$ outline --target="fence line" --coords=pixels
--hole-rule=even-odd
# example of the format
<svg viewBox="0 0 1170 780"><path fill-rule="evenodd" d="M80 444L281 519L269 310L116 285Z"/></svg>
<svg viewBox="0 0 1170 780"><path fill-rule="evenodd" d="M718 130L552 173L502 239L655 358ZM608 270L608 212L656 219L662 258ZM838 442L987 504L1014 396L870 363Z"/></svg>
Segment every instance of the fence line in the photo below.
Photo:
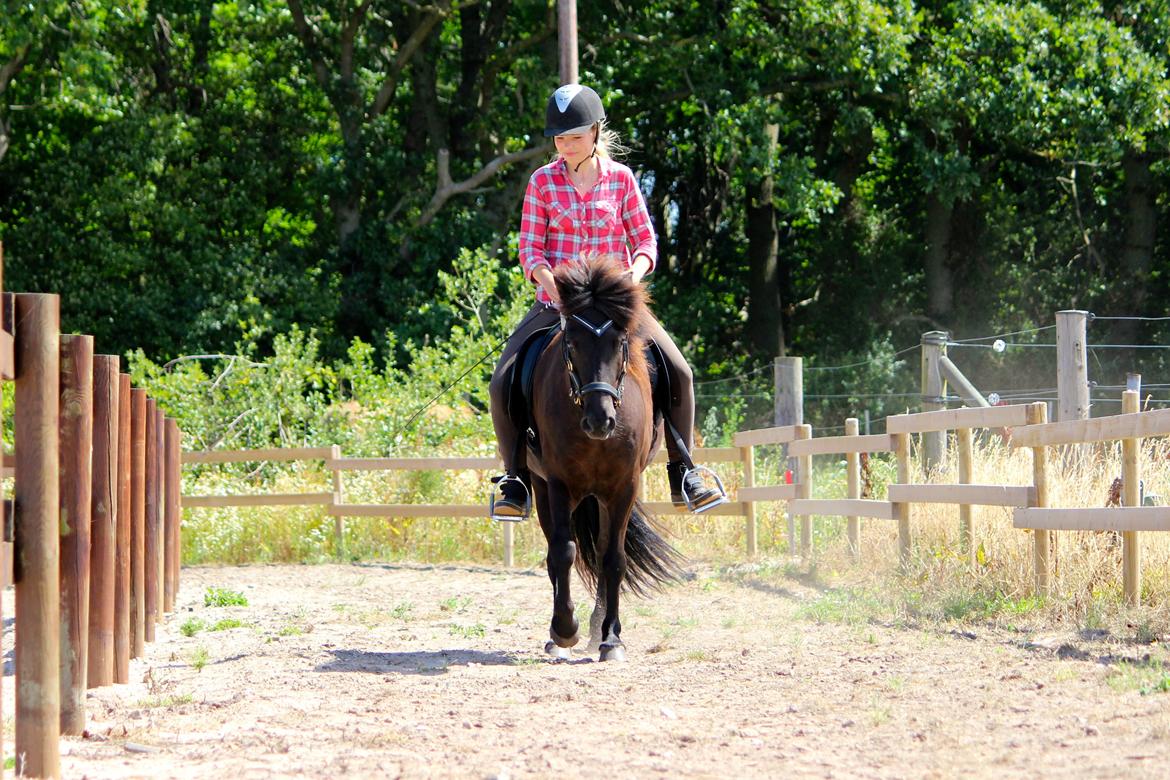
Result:
<svg viewBox="0 0 1170 780"><path fill-rule="evenodd" d="M0 294L0 381L14 382L14 454L3 454L0 476L12 479L13 499L0 502L0 577L15 588L15 735L16 773L21 776L57 777L60 765L60 735L81 735L86 725L86 689L129 680L129 658L142 653L141 639L152 640L154 627L173 606L177 585L179 541L179 437L177 425L156 409L148 432L145 410L129 403L135 391L117 356L95 354L91 335L60 335L59 297L53 294ZM4 258L0 245L0 291Z"/></svg>

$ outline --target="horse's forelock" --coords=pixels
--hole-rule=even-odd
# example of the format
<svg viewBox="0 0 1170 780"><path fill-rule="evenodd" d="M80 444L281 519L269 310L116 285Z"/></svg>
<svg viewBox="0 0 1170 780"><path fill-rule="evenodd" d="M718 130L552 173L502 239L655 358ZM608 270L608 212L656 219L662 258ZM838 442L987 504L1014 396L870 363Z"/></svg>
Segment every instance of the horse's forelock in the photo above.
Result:
<svg viewBox="0 0 1170 780"><path fill-rule="evenodd" d="M607 257L596 257L579 262L564 264L556 269L555 274L561 299L561 312L567 316L581 313L590 308L597 309L622 330L637 334L642 332L650 317L647 294L641 285L634 283L625 265Z"/></svg>

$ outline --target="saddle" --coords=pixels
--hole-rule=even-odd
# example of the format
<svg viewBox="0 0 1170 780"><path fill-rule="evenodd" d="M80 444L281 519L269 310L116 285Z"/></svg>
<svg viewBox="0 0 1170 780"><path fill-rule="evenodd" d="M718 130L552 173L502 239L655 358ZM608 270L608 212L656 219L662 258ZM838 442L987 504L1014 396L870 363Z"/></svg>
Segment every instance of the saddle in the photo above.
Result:
<svg viewBox="0 0 1170 780"><path fill-rule="evenodd" d="M539 458L540 452L540 437L531 413L534 387L536 366L545 349L559 330L558 326L549 326L531 333L518 351L509 370L509 386L508 415L518 430L524 432L528 446ZM655 421L662 417L664 410L669 409L673 401L669 371L662 351L654 341L647 341L645 350L648 366Z"/></svg>

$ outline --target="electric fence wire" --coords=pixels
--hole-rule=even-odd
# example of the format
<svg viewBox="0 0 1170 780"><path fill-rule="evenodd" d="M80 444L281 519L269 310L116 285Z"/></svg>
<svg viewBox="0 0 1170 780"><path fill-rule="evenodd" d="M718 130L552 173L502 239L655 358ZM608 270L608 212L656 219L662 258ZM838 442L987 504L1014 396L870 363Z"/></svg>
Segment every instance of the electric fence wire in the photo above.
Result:
<svg viewBox="0 0 1170 780"><path fill-rule="evenodd" d="M1057 326L1054 325L1040 327L1015 331L989 336L948 340L948 345L960 345L973 344L980 341L993 341L1007 337L1040 332L1053 329Z"/></svg>
<svg viewBox="0 0 1170 780"><path fill-rule="evenodd" d="M1170 321L1170 316L1158 317L1128 316L1102 316L1090 313L1089 318L1094 321L1098 320L1113 321Z"/></svg>

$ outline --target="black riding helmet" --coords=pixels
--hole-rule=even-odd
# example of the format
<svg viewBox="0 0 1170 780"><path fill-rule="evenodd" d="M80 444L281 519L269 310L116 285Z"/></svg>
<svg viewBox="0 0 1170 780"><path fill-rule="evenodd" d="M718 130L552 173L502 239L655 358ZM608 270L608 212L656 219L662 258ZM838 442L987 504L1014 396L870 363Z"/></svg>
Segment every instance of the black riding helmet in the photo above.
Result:
<svg viewBox="0 0 1170 780"><path fill-rule="evenodd" d="M560 87L551 94L546 107L546 120L544 132L545 137L585 133L597 123L605 119L605 113L601 100L597 93L589 87L576 84L568 84Z"/></svg>

